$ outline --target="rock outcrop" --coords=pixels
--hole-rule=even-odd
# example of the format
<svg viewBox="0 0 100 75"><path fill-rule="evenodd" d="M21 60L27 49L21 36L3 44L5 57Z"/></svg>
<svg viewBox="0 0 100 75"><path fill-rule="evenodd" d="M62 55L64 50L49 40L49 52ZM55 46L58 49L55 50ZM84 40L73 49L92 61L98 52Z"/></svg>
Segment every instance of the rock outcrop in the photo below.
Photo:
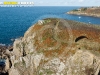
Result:
<svg viewBox="0 0 100 75"><path fill-rule="evenodd" d="M44 22L38 23L37 23L28 29L22 38L16 39L13 46L13 50L10 51L10 59L12 64L8 71L9 75L100 75L100 34L99 36L100 30L100 26L98 26L82 23L72 21L68 20L59 19L51 18L53 19L50 18L42 20Z"/></svg>
<svg viewBox="0 0 100 75"><path fill-rule="evenodd" d="M10 58L10 53L8 49L7 50L7 46L1 46L0 44L0 75L5 75L9 73L7 73L10 68L11 68L12 64Z"/></svg>

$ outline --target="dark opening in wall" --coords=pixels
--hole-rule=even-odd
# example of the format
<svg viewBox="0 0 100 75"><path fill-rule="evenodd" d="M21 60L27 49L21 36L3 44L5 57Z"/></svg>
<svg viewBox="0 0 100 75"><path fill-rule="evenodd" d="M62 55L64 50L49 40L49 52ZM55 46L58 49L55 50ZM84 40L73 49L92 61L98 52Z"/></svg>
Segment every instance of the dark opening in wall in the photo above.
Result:
<svg viewBox="0 0 100 75"><path fill-rule="evenodd" d="M82 39L86 38L89 39L85 36L80 36L76 38L75 41L76 42L77 42Z"/></svg>

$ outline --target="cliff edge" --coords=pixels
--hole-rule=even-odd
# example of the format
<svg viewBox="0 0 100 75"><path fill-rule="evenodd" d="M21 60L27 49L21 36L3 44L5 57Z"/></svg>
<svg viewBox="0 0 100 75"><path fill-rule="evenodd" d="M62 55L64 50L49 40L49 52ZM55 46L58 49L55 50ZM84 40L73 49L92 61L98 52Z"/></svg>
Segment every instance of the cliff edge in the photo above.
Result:
<svg viewBox="0 0 100 75"><path fill-rule="evenodd" d="M10 52L11 67L8 70L9 75L100 75L100 33L100 26L93 25L77 22L72 21L68 20L52 18L46 18L48 19L40 20L34 25L29 28L24 35L24 37L20 38L15 40L13 47L13 51L12 49Z"/></svg>

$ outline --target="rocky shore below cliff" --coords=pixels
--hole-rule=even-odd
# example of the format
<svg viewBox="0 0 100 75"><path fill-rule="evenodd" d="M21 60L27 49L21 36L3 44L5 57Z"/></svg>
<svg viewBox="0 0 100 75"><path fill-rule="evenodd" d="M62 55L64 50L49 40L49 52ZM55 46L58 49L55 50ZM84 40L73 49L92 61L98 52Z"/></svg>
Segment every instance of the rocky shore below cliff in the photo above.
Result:
<svg viewBox="0 0 100 75"><path fill-rule="evenodd" d="M83 7L81 8L72 10L72 11L67 12L67 14L80 15L87 16L100 17L100 7Z"/></svg>
<svg viewBox="0 0 100 75"><path fill-rule="evenodd" d="M0 53L1 53L0 57L4 60L3 69L1 64L1 66L0 66L2 71L0 71L0 75L42 75L100 75L100 26L82 23L69 20L60 19L54 18L48 18L46 19L40 20L34 25L29 28L25 33L23 37L16 39L15 40L12 48L11 46L9 49L5 47L0 47L3 49ZM2 51L5 50L5 52Z"/></svg>

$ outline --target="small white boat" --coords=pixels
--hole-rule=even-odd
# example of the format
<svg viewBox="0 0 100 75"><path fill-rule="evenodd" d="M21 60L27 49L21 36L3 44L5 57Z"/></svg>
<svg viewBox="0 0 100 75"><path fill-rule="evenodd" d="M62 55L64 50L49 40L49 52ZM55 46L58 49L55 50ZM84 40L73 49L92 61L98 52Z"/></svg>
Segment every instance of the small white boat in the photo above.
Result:
<svg viewBox="0 0 100 75"><path fill-rule="evenodd" d="M80 19L81 17L82 16L77 17Z"/></svg>
<svg viewBox="0 0 100 75"><path fill-rule="evenodd" d="M91 23L90 21L89 23Z"/></svg>

